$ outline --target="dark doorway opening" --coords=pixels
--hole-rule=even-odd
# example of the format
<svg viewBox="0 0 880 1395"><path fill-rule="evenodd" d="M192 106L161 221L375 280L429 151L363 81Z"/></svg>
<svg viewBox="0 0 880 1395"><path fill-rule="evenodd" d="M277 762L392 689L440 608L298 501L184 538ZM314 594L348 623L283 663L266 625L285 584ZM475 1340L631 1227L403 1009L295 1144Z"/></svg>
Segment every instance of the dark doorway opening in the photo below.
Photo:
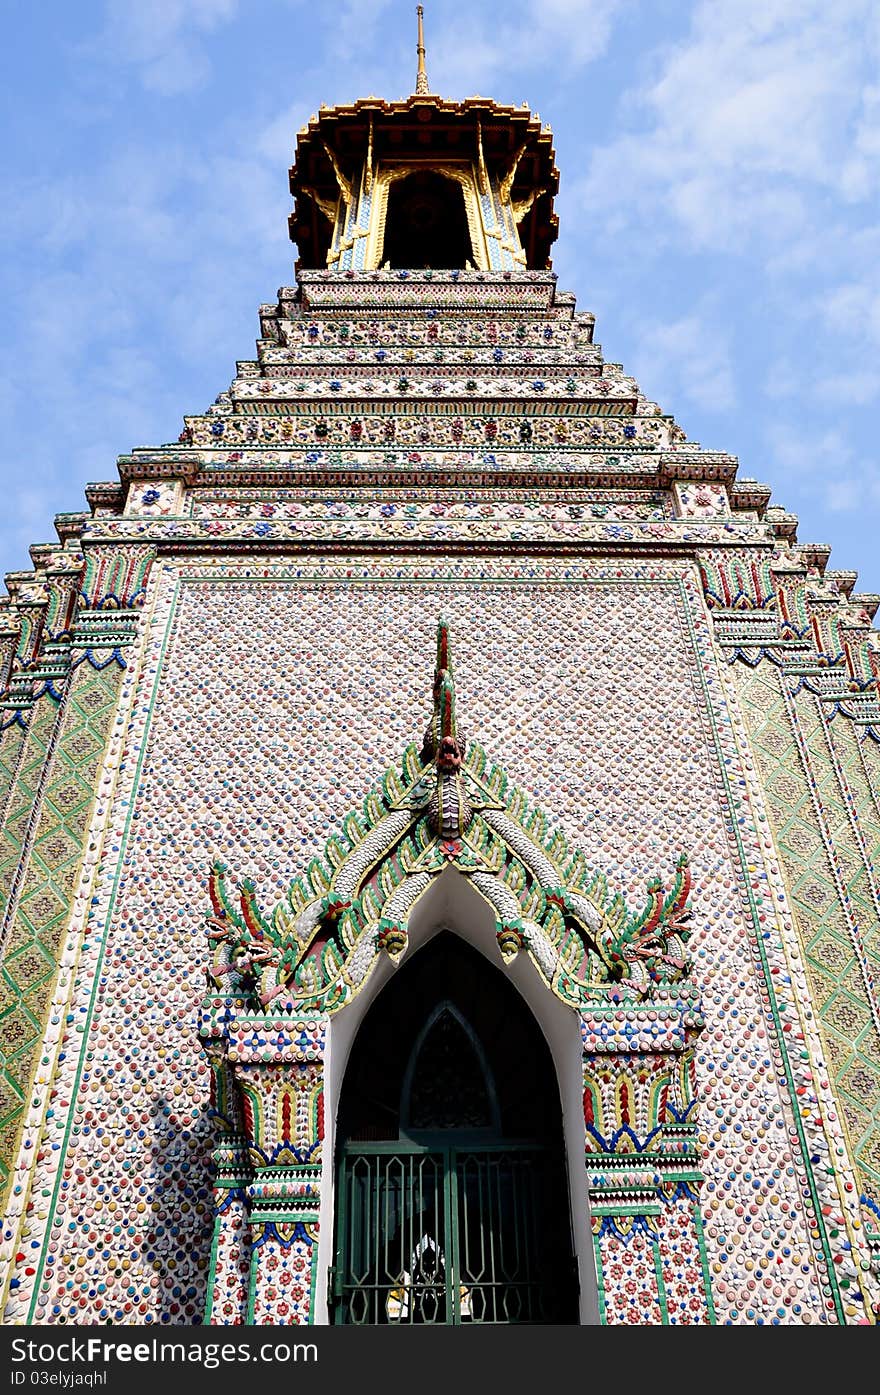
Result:
<svg viewBox="0 0 880 1395"><path fill-rule="evenodd" d="M463 269L474 260L462 188L458 182L428 170L415 172L391 184L388 195L383 253L380 264L395 268Z"/></svg>
<svg viewBox="0 0 880 1395"><path fill-rule="evenodd" d="M503 974L457 936L444 931L400 969L370 1009L355 1040L342 1091L337 1127L336 1256L331 1293L334 1322L346 1324L576 1323L578 1305L558 1090L550 1051L528 1007Z"/></svg>

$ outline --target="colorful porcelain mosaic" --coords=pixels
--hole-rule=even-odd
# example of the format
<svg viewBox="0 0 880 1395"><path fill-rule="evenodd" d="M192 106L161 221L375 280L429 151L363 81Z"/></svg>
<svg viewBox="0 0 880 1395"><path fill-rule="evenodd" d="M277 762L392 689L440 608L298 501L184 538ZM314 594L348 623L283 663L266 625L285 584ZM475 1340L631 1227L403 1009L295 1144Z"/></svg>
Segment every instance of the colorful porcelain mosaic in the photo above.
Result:
<svg viewBox="0 0 880 1395"><path fill-rule="evenodd" d="M125 838L101 866L87 945L100 961L82 964L75 997L91 1015L86 1056L60 1063L81 1074L71 1132L67 1130L62 1091L54 1109L61 1148L43 1161L62 1165L48 1230L59 1238L36 1276L22 1274L10 1304L34 1297L34 1318L74 1318L86 1293L67 1277L98 1243L129 1260L96 1311L122 1319L127 1300L157 1320L193 1320L203 1300L210 1248L210 1121L205 1114L206 1068L192 1050L191 1029L201 992L201 922L206 866L216 854L256 877L268 897L312 857L385 763L371 736L376 721L397 747L424 724L424 662L437 610L474 612L474 625L458 645L457 676L470 721L589 856L626 895L637 898L646 868L673 859L682 842L693 848L695 961L708 1025L696 1064L702 1092L706 1243L729 1297L715 1293L720 1320L815 1320L825 1317L822 1221L804 1213L805 1154L779 1074L770 998L724 820L730 799L702 722L714 717L723 762L732 720L721 705L715 661L692 568L658 564L646 572L552 567L541 561L517 568L535 575L504 581L505 563L479 584L472 573L451 584L438 579L363 581L354 593L344 574L365 564L328 569L324 581L252 579L242 565L227 579L162 580L130 742L136 753L150 728L142 769L122 771L115 818ZM209 678L218 620L241 658L221 686ZM763 1285L768 1251L799 1256L780 1295ZM174 1259L180 1282L154 1293L152 1254ZM338 625L354 594L365 622L358 648ZM90 1180L96 1165L113 1178L118 1193L97 1206ZM296 838L277 810L303 804L306 786L311 794ZM529 750L523 736L537 729L556 732L556 741ZM656 622L649 632L637 623L645 595L650 593ZM369 655L399 654L394 669L370 669ZM186 1224L188 1256L178 1257L172 1243ZM240 751L257 737L247 781ZM164 1184L138 1164L156 1157ZM363 732L362 739L326 740L332 731ZM94 1059L117 1062L112 1076L94 1070ZM582 710L590 713L591 741L583 741ZM646 668L665 680L644 691ZM597 655L591 637L601 629L607 646ZM370 727L357 725L369 694ZM183 852L157 859L156 848L170 846ZM512 698L500 709L495 697L501 686Z"/></svg>
<svg viewBox="0 0 880 1395"><path fill-rule="evenodd" d="M120 457L120 483L89 486L90 514L58 517L59 545L33 548L34 571L10 575L0 618L0 891L3 907L1 1160L8 1192L2 1241L6 1322L303 1323L327 1320L326 1275L334 1260L334 1025L407 955L411 907L447 865L472 882L493 910L483 952L578 1014L583 1115L569 1169L586 1165L586 1203L574 1217L581 1283L604 1323L867 1324L880 1312L880 900L880 726L877 597L856 594L854 574L828 570L828 549L797 544L795 521L725 453L701 451L593 342L593 323L533 260L556 235L548 193L522 187L540 165L555 189L549 137L530 115L501 110L537 143L534 163L484 169L483 126L469 175L468 227L487 234L474 271L362 270L382 179L381 153L351 181L336 163L315 166L328 187L298 185L297 226L321 230L333 270L310 265L261 312L258 352L206 412L186 417L179 442ZM455 636L455 679L433 656L438 615ZM444 121L479 115L425 95ZM373 145L373 114L340 108Z"/></svg>

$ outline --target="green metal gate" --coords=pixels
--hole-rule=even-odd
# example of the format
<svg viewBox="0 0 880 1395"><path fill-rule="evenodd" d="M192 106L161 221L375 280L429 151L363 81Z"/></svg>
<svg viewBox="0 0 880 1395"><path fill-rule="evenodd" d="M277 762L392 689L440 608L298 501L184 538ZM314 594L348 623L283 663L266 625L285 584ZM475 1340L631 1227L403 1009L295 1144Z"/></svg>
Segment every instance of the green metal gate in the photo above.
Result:
<svg viewBox="0 0 880 1395"><path fill-rule="evenodd" d="M547 1199L546 1150L533 1144L502 1143L467 1146L462 1142L347 1144L339 1168L337 1265L330 1278L334 1321L343 1324L385 1324L544 1323L556 1321L554 1276L546 1272L542 1219Z"/></svg>

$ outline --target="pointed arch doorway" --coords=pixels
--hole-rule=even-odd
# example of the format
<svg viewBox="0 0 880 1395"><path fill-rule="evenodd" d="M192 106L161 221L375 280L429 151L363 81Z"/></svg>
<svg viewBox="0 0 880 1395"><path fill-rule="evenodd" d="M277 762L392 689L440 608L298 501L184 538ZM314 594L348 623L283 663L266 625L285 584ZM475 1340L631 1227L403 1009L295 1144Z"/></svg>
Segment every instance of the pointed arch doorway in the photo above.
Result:
<svg viewBox="0 0 880 1395"><path fill-rule="evenodd" d="M403 965L372 1004L355 1039L343 1083L337 1124L336 1256L331 1287L332 1321L344 1324L488 1324L577 1322L578 1305L558 1087L550 1051L528 1005L504 975L457 935L443 930Z"/></svg>

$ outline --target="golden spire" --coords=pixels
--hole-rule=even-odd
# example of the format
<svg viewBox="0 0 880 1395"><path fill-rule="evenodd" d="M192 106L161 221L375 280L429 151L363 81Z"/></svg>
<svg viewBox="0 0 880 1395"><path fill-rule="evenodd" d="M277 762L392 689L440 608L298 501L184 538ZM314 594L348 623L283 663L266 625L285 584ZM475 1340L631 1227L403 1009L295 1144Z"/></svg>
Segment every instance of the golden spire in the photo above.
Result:
<svg viewBox="0 0 880 1395"><path fill-rule="evenodd" d="M417 77L415 91L416 95L429 94L430 90L425 65L425 52L423 26L423 6L417 6L418 31L417 54L418 62Z"/></svg>

